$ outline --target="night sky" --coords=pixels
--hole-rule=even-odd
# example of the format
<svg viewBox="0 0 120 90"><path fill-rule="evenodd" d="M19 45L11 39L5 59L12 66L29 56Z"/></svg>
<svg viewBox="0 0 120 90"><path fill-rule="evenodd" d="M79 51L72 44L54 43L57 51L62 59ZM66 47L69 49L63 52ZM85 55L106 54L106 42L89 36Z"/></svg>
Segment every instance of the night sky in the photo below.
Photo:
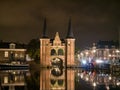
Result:
<svg viewBox="0 0 120 90"><path fill-rule="evenodd" d="M32 39L41 37L43 28L43 22L45 17L47 21L47 33L48 37L54 37L56 32L58 31L60 35L61 38L65 38L67 33L68 25L68 21L71 16L72 24L72 29L74 33L74 35L76 39L76 46L80 48L86 47L99 40L118 40L118 30L120 30L120 1L118 0L0 0L0 40L7 41L9 41L27 43Z"/></svg>

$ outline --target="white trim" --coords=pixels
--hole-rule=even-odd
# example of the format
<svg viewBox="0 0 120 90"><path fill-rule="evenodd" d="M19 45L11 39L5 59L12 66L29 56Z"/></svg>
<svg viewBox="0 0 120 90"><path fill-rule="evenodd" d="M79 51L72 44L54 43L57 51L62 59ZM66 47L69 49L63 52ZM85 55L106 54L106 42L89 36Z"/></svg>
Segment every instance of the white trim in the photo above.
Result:
<svg viewBox="0 0 120 90"><path fill-rule="evenodd" d="M0 51L26 51L26 49L0 49Z"/></svg>

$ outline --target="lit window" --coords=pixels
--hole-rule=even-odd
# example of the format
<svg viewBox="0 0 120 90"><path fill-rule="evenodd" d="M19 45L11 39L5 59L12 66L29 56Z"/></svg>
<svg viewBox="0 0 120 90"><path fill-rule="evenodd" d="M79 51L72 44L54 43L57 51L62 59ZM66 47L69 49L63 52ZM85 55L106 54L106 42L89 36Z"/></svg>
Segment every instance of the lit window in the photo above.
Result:
<svg viewBox="0 0 120 90"><path fill-rule="evenodd" d="M15 76L15 82L19 81L19 80L18 76Z"/></svg>
<svg viewBox="0 0 120 90"><path fill-rule="evenodd" d="M8 51L5 51L4 56L7 57L8 57Z"/></svg>
<svg viewBox="0 0 120 90"><path fill-rule="evenodd" d="M18 57L18 55L19 54L15 53L15 57Z"/></svg>
<svg viewBox="0 0 120 90"><path fill-rule="evenodd" d="M8 76L4 77L4 83L8 83L8 77L6 77Z"/></svg>

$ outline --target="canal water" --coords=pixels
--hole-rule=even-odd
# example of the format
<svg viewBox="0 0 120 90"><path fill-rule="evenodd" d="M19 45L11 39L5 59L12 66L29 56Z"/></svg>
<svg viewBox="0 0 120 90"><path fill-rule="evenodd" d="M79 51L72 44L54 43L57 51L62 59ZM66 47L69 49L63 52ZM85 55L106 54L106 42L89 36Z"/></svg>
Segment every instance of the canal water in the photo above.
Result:
<svg viewBox="0 0 120 90"><path fill-rule="evenodd" d="M78 68L77 69L75 68L61 69L56 67L56 68L45 69L45 68L40 69L40 71L32 70L0 70L0 90L120 90L120 77L119 72L114 73L108 70L86 70Z"/></svg>

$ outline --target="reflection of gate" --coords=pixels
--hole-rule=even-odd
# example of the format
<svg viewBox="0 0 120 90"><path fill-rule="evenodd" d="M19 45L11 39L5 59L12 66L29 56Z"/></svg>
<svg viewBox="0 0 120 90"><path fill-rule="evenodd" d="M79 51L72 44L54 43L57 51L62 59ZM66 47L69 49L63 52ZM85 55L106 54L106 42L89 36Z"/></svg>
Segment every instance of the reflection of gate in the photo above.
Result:
<svg viewBox="0 0 120 90"><path fill-rule="evenodd" d="M52 63L51 61L52 66L56 66L61 67L63 66L63 60L60 58L56 58L52 59Z"/></svg>
<svg viewBox="0 0 120 90"><path fill-rule="evenodd" d="M59 68L54 68L51 70L51 74L54 76L61 76L63 74L63 70Z"/></svg>

